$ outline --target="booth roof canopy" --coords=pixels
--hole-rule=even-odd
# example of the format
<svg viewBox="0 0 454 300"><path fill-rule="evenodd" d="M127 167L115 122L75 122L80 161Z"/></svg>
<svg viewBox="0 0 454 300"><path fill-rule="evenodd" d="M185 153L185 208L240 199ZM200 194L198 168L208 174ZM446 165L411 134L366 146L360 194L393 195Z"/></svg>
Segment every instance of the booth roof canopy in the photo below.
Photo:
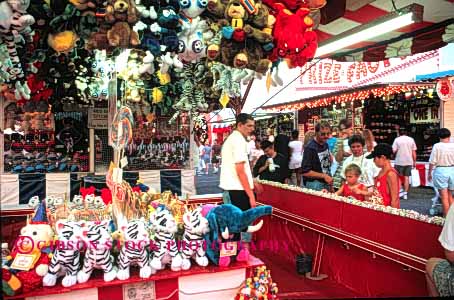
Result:
<svg viewBox="0 0 454 300"><path fill-rule="evenodd" d="M408 55L436 49L446 45L447 41L443 35L447 32L446 26L454 22L454 0L357 0L332 0L321 10L322 20L316 31L318 35L319 44L323 45L337 39L340 35L356 29L362 25L379 21L379 19L394 11L415 3L423 6L423 20L396 30L356 44L332 54L337 60L374 61L383 60L393 52L393 47L400 51L407 51L404 55Z"/></svg>
<svg viewBox="0 0 454 300"><path fill-rule="evenodd" d="M443 78L447 77L454 76L454 70L448 70L446 71L438 72L429 74L419 75L416 76L416 81L429 81Z"/></svg>
<svg viewBox="0 0 454 300"><path fill-rule="evenodd" d="M372 94L376 97L380 97L387 96L402 92L407 92L415 90L431 88L435 88L435 83L394 83L390 84L376 84L368 85L352 89L348 89L336 92L321 95L313 97L289 102L266 106L262 109L275 111L288 110L301 110L307 108L311 108L330 105L332 102L337 103L341 103L350 102L356 100L363 100L367 98Z"/></svg>

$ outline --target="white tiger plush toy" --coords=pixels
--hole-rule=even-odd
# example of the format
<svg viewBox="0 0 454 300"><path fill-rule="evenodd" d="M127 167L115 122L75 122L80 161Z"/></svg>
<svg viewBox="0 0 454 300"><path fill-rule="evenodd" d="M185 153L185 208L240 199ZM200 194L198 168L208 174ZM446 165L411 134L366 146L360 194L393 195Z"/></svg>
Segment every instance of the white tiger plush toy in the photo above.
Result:
<svg viewBox="0 0 454 300"><path fill-rule="evenodd" d="M16 48L16 39L20 39L24 36L26 42L32 42L34 33L30 26L36 22L33 16L27 13L27 10L30 4L30 0L8 0L0 2L0 43L4 43L7 47L9 54L9 56L13 66L10 72L10 80L23 80L25 76L19 58ZM15 87L18 93L16 93L16 98L20 99L21 95L27 99L30 99L30 90L26 83L21 84L20 81L16 81Z"/></svg>
<svg viewBox="0 0 454 300"><path fill-rule="evenodd" d="M94 201L94 206L96 209L101 210L106 208L106 206L101 196L95 196Z"/></svg>
<svg viewBox="0 0 454 300"><path fill-rule="evenodd" d="M82 210L84 209L84 200L82 196L83 195L75 195L72 202L71 209Z"/></svg>
<svg viewBox="0 0 454 300"><path fill-rule="evenodd" d="M29 199L28 206L31 208L35 210L37 208L41 201L40 202L39 196L33 196Z"/></svg>
<svg viewBox="0 0 454 300"><path fill-rule="evenodd" d="M149 235L145 221L141 219L139 220L132 220L128 222L127 226L122 226L121 231L123 232L126 243L123 244L121 248L117 263L118 267L117 278L120 280L127 280L130 276L130 266L134 264L140 266L140 278L149 278L153 274L157 272L151 268L149 264L149 254L147 248L149 244Z"/></svg>
<svg viewBox="0 0 454 300"><path fill-rule="evenodd" d="M83 245L78 243L81 241L82 231L86 226L85 221L81 221L75 222L63 220L58 220L56 223L56 230L58 237L59 244L55 248L49 267L49 271L43 278L43 286L54 286L56 283L57 277L64 276L61 284L65 287L69 287L77 283L77 275L80 265L80 250Z"/></svg>
<svg viewBox="0 0 454 300"><path fill-rule="evenodd" d="M61 197L50 196L46 196L46 203L47 207L53 215L55 213L57 208L64 204L64 199Z"/></svg>
<svg viewBox="0 0 454 300"><path fill-rule="evenodd" d="M166 207L159 206L154 213L150 216L151 220L150 220L155 234L154 247L156 251L153 254L153 258L150 264L153 269L160 270L165 268L165 265L171 262L171 268L173 271L177 271L181 270L182 259L177 247L176 241L174 236L178 229L174 218L170 211L165 208Z"/></svg>
<svg viewBox="0 0 454 300"><path fill-rule="evenodd" d="M87 202L87 208L91 210L92 210L96 209L95 196L94 194L88 194L90 195L86 195L85 200L86 204Z"/></svg>
<svg viewBox="0 0 454 300"><path fill-rule="evenodd" d="M188 270L191 266L191 258L195 258L196 262L199 266L207 266L209 262L206 254L203 235L209 232L209 224L207 219L203 216L201 212L201 208L198 208L192 211L186 211L183 217L184 226L185 230L183 237L182 244L180 251L183 259L182 264L182 270Z"/></svg>
<svg viewBox="0 0 454 300"><path fill-rule="evenodd" d="M77 277L78 282L81 283L87 282L92 273L93 269L100 269L104 271L104 281L108 282L114 280L116 277L117 271L113 264L114 259L110 251L112 247L113 241L109 227L109 220L104 220L100 222L88 222L88 229L83 231L82 238L87 246L87 250L86 250L82 269L78 272Z"/></svg>

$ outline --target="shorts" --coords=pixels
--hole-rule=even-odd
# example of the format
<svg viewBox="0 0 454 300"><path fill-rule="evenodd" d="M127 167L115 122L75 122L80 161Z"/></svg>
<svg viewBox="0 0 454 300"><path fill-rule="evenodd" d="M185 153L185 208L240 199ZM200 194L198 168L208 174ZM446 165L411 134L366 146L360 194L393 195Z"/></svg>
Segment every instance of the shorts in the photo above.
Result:
<svg viewBox="0 0 454 300"><path fill-rule="evenodd" d="M209 164L210 162L210 157L204 157L203 159L206 164Z"/></svg>
<svg viewBox="0 0 454 300"><path fill-rule="evenodd" d="M454 265L450 264L448 260L443 260L436 264L433 271L433 276L434 282L438 292L441 297L445 297L454 296Z"/></svg>
<svg viewBox="0 0 454 300"><path fill-rule="evenodd" d="M440 190L445 189L454 190L454 166L450 166L452 167L436 167L436 168L433 174L433 183L434 187Z"/></svg>
<svg viewBox="0 0 454 300"><path fill-rule="evenodd" d="M238 207L239 208L243 211L247 210L251 208L248 196L244 190L231 190L229 191L224 191L223 194L223 203L226 204L231 204ZM235 233L233 239L233 240L238 241L240 240L247 243L251 241L252 237L252 234L247 232L242 232L240 233Z"/></svg>
<svg viewBox="0 0 454 300"><path fill-rule="evenodd" d="M407 177L411 176L411 174L412 166L403 166L395 165L394 167L401 177L402 176L407 176Z"/></svg>
<svg viewBox="0 0 454 300"><path fill-rule="evenodd" d="M293 170L301 168L302 162L301 160L297 161L292 161L292 159L289 163L289 169L292 170Z"/></svg>
<svg viewBox="0 0 454 300"><path fill-rule="evenodd" d="M323 191L321 190L325 189L329 190L330 189L329 185L324 182L316 180L312 180L314 181L306 181L304 185L305 185L305 188L311 189L317 191Z"/></svg>

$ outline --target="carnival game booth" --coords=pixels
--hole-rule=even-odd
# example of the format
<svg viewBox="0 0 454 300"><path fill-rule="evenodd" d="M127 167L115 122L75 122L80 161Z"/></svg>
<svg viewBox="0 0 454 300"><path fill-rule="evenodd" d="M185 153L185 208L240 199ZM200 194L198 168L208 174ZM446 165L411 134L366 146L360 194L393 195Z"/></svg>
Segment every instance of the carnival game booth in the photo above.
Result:
<svg viewBox="0 0 454 300"><path fill-rule="evenodd" d="M325 274L330 279L352 290L361 297L417 297L428 296L425 281L425 263L429 257L444 257L444 251L438 241L444 219L440 217L429 217L413 211L392 208L301 188L269 182L262 182L257 199L260 203L273 206L273 215L265 218L264 227L257 234L257 240L281 240L288 241L288 251L264 251L262 257L265 263L272 268L278 265L294 268L297 255L306 254L312 255L312 268L310 276L315 277ZM280 290L295 289L295 285L301 284L301 279L294 283L281 280ZM294 292L290 295L295 299L308 294ZM344 292L340 297L355 297Z"/></svg>
<svg viewBox="0 0 454 300"><path fill-rule="evenodd" d="M393 141L398 135L398 128L405 127L418 145L416 166L420 173L421 185L425 186L429 184L428 179L428 161L432 147L438 140L436 134L438 129L443 126L442 114L444 102L438 97L435 83L393 83L389 84L375 84L349 89L291 102L267 106L263 109L274 110L298 110L298 126L305 132L313 129L316 122L327 121L333 126L334 135L336 135L338 120L345 118L351 120L356 132L361 132L365 127L373 132L377 143L387 143L392 145Z"/></svg>

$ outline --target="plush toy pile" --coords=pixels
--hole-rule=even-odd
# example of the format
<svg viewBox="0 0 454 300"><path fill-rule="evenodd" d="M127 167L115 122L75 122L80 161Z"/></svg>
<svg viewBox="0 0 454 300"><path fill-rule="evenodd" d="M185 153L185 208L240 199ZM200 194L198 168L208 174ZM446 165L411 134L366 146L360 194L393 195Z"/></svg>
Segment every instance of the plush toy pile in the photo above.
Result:
<svg viewBox="0 0 454 300"><path fill-rule="evenodd" d="M3 293L7 295L15 295L29 292L42 286L54 286L59 282L65 287L86 282L91 278L95 269L102 270L104 281L125 280L131 277L131 267L138 267L138 277L147 278L168 266L174 271L187 270L194 264L200 267L206 267L210 262L216 265L227 266L234 261L248 261L250 252L236 240L235 235L255 232L261 228L263 221L253 225L256 220L262 216L271 214L271 206L263 206L242 211L231 204L194 206L180 200L169 192L158 194L141 183L132 188L137 195L139 203L131 217L126 220L114 218L111 207L112 195L103 190L101 196L97 196L94 187L82 188L80 195L75 195L72 202L66 203L62 197L47 197L41 201L36 195L30 199L29 206L37 209L31 222L21 230L21 234L15 243L7 264L2 268ZM25 253L33 255L35 259L27 271L17 269L15 258ZM227 245L237 244L237 251L228 254L222 253Z"/></svg>
<svg viewBox="0 0 454 300"><path fill-rule="evenodd" d="M278 290L277 285L272 279L270 270L267 270L266 265L261 267L257 267L254 271L253 276L246 279L246 282L238 294L236 295L235 300L266 300L279 299L277 296Z"/></svg>
<svg viewBox="0 0 454 300"><path fill-rule="evenodd" d="M318 8L310 1L226 0L110 0L106 1L94 0L31 1L3 0L0 4L0 62L0 94L23 105L30 101L43 101L52 105L57 112L63 107L92 106L95 101L101 101L107 98L109 81L115 72L123 82L119 98L134 106L143 107L145 116L158 109L161 114L172 116L174 121L182 111L194 115L228 105L230 99L240 96L240 83L247 83L253 78L268 74L267 85L282 85L282 80L278 74L278 64L284 60L290 68L302 66L314 57L317 46L317 37L313 30L314 22L311 17Z"/></svg>

